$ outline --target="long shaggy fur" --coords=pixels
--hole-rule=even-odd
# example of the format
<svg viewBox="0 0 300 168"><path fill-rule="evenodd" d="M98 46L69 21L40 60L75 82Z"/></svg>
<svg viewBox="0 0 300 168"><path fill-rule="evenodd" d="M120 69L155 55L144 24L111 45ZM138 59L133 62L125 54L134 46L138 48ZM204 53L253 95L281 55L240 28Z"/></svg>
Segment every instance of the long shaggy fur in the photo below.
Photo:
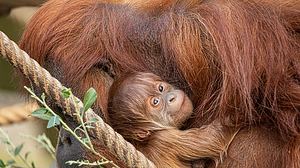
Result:
<svg viewBox="0 0 300 168"><path fill-rule="evenodd" d="M276 142L279 146L276 152L280 153L280 162L289 167L300 167L299 141L300 131L300 2L296 0L281 1L273 0L188 0L148 1L134 0L110 2L97 0L50 0L36 14L28 25L20 43L21 47L42 64L67 85L74 88L79 96L89 86L94 85L102 95L97 105L105 118L108 90L112 80L127 71L149 71L158 75L170 83L175 85L190 95L196 108L194 115L186 124L185 128L198 127L219 118L223 124L243 126L250 129L255 128L272 128ZM268 138L263 139L253 136L258 141L273 141ZM259 133L261 131L246 131L245 134ZM56 66L56 70L51 66L46 62L51 62ZM254 148L259 151L264 149Z"/></svg>

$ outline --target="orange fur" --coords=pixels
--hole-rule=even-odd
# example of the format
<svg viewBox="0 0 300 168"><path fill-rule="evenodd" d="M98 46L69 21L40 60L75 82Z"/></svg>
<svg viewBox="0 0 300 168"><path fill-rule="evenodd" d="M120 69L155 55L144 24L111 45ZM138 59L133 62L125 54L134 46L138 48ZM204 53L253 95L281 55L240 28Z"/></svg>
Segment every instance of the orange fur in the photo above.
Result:
<svg viewBox="0 0 300 168"><path fill-rule="evenodd" d="M267 160L275 160L274 164L290 167L300 167L299 141L300 129L300 67L299 49L300 39L300 9L298 0L219 0L211 0L195 1L191 0L162 2L157 0L148 8L139 1L137 5L127 2L112 3L95 0L49 0L36 14L29 23L20 43L21 47L48 69L66 85L73 87L77 95L83 95L81 86L96 85L99 92L107 93L108 86L106 82L128 71L149 71L157 74L167 81L183 90L191 97L195 106L194 116L185 124L185 128L200 127L205 123L209 123L216 119L220 119L223 124L243 126L250 129L242 133L248 138L239 137L233 141L235 148L230 148L229 155L241 154L232 160L226 159L223 166L239 163L245 163L246 167L265 166L260 158ZM115 76L111 78L96 72L103 71L103 65L106 61L112 65ZM262 144L278 144L264 148L253 146L250 151L258 152L254 155L247 152L249 145L252 141ZM104 98L99 100L100 107L97 113L106 112L105 93ZM89 81L86 75L91 73L94 79ZM263 128L269 128L273 130L272 134ZM261 131L249 131L253 128L261 129ZM56 66L49 66L49 62ZM266 134L270 136L258 136Z"/></svg>

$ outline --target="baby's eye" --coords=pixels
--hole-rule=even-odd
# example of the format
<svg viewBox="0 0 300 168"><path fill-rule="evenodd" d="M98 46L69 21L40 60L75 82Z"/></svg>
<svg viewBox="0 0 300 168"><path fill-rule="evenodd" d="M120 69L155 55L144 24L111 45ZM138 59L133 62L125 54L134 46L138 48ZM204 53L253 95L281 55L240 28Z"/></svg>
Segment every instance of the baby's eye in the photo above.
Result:
<svg viewBox="0 0 300 168"><path fill-rule="evenodd" d="M159 84L158 89L161 93L162 92L164 91L164 86L161 84L163 83Z"/></svg>
<svg viewBox="0 0 300 168"><path fill-rule="evenodd" d="M153 97L151 101L152 106L153 106L155 107L159 105L160 101L161 100L157 97Z"/></svg>

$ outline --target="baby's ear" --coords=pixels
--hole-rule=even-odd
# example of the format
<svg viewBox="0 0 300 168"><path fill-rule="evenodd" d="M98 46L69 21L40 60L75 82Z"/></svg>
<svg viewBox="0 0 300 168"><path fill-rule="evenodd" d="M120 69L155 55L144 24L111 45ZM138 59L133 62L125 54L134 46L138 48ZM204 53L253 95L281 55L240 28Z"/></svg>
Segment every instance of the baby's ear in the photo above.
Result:
<svg viewBox="0 0 300 168"><path fill-rule="evenodd" d="M138 141L144 141L148 140L151 134L152 133L148 130L141 129L137 130L135 134L137 142Z"/></svg>

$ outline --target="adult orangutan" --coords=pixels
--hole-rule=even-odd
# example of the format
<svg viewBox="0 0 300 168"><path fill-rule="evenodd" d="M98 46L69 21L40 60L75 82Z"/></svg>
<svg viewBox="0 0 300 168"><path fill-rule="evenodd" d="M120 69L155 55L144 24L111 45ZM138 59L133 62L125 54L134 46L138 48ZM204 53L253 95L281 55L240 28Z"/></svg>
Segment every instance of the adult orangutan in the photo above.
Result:
<svg viewBox="0 0 300 168"><path fill-rule="evenodd" d="M163 80L183 90L191 99L195 108L193 115L184 125L182 129L195 128L218 119L225 125L234 125L243 127L230 146L227 158L217 167L300 167L300 148L299 144L300 126L300 23L300 2L296 0L190 0L146 0L109 2L109 0L49 0L35 15L28 24L20 44L22 48L66 85L73 88L76 95L81 96L86 89L93 86L101 96L94 108L103 118L107 119L107 101L109 88L114 80L128 71L148 71L161 76ZM59 146L57 148L57 155L59 167L65 167L65 161L90 156L82 149L78 148L76 141L62 130ZM214 166L211 162L207 160L206 167Z"/></svg>

